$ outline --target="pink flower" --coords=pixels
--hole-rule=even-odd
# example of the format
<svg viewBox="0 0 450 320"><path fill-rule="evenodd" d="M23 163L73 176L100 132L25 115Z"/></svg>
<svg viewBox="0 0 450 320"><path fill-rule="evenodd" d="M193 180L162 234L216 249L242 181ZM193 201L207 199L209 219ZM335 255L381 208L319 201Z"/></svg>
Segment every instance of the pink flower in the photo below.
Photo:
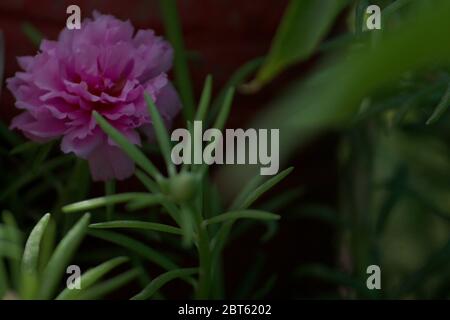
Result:
<svg viewBox="0 0 450 320"><path fill-rule="evenodd" d="M154 100L167 125L180 109L181 105L178 97L166 74L171 67L173 52L170 44L154 34L153 30L140 30L134 35L134 29L129 21L120 21L112 16L95 13L93 20L85 19L80 30L71 30L65 29L60 33L58 41L42 41L39 52L35 56L19 57L18 62L25 71L16 73L14 77L7 80L9 90L13 93L16 99L16 107L25 111L13 119L11 127L21 130L30 140L44 142L62 137L61 150L65 153L74 153L79 157L88 160L93 180L124 179L133 174L134 164L102 130L96 123L92 114L95 109L134 144L140 145L139 127L147 136L152 136L152 125L144 98L144 92L148 93Z"/></svg>

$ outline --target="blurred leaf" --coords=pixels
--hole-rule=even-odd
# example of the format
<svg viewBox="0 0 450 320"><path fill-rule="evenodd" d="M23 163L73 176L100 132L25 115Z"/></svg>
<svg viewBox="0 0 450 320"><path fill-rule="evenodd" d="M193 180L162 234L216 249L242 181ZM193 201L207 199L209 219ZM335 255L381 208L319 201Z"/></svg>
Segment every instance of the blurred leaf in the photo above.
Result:
<svg viewBox="0 0 450 320"><path fill-rule="evenodd" d="M414 10L392 30L386 31L373 47L366 36L362 45L347 51L338 57L329 57L326 64L307 81L300 81L292 85L277 99L261 112L250 126L257 128L281 128L280 141L280 160L281 164L289 158L299 146L304 144L319 132L332 128L342 128L350 124L356 115L362 99L400 78L405 72L450 64L450 43L446 34L442 30L450 30L450 1L435 0L432 6L424 4L422 1L414 2ZM224 167L223 183L227 184L239 177L240 181L244 181L255 174L256 169L248 168L233 168L233 172L229 172Z"/></svg>
<svg viewBox="0 0 450 320"><path fill-rule="evenodd" d="M407 186L405 186L404 190L405 194L422 206L427 209L426 211L435 215L440 218L444 220L445 222L450 223L450 214L444 212L431 201L431 200L427 198L427 196L422 193L415 190L411 187Z"/></svg>
<svg viewBox="0 0 450 320"><path fill-rule="evenodd" d="M230 221L233 221L237 219L244 218L263 220L276 220L280 219L280 216L275 214L263 211L257 210L235 210L237 211L232 211L221 214L206 220L205 219L203 223L206 225Z"/></svg>
<svg viewBox="0 0 450 320"><path fill-rule="evenodd" d="M267 261L261 253L256 255L256 257L252 259L252 262L250 266L243 275L242 277L235 295L235 298L239 300L249 298L251 294L255 289L256 285L258 285L258 280L261 276L262 270Z"/></svg>
<svg viewBox="0 0 450 320"><path fill-rule="evenodd" d="M139 276L139 270L134 269L113 278L104 282L93 286L85 291L79 296L76 298L79 300L92 300L101 298L123 286Z"/></svg>
<svg viewBox="0 0 450 320"><path fill-rule="evenodd" d="M161 175L151 161L133 144L129 142L127 138L123 135L98 113L94 110L93 114L97 122L102 129L107 135L115 141L130 158L151 176L156 180L161 180Z"/></svg>
<svg viewBox="0 0 450 320"><path fill-rule="evenodd" d="M307 204L305 205L299 206L296 212L292 214L293 219L294 217L302 218L311 218L321 220L336 226L340 228L350 228L350 223L343 218L339 216L337 212L333 209L324 205L316 204Z"/></svg>
<svg viewBox="0 0 450 320"><path fill-rule="evenodd" d="M219 113L213 126L213 128L215 128L219 130L223 129L228 118L233 100L235 90L234 87L232 87L228 89L220 109Z"/></svg>
<svg viewBox="0 0 450 320"><path fill-rule="evenodd" d="M332 283L336 285L348 287L352 288L361 293L365 293L369 290L365 286L365 282L361 282L354 278L350 275L346 273L333 269L323 265L315 264L311 264L300 267L296 270L295 275L296 278L313 277L320 279L324 281Z"/></svg>
<svg viewBox="0 0 450 320"><path fill-rule="evenodd" d="M184 269L172 270L160 275L150 282L150 284L139 293L130 299L133 300L145 300L150 298L163 286L167 283L177 278L187 277L192 275L198 273L198 268L186 268Z"/></svg>
<svg viewBox="0 0 450 320"><path fill-rule="evenodd" d="M281 23L273 40L270 51L262 67L259 71L255 79L247 86L252 90L257 90L276 76L286 68L293 64L306 59L311 56L322 39L326 34L332 25L334 20L338 14L344 7L348 1L346 0L319 1L315 0L291 0L286 10Z"/></svg>
<svg viewBox="0 0 450 320"><path fill-rule="evenodd" d="M276 274L274 274L266 281L265 282L261 288L259 289L253 294L252 299L258 300L263 299L272 291L276 283L276 281L278 277Z"/></svg>
<svg viewBox="0 0 450 320"><path fill-rule="evenodd" d="M9 266L9 271L11 274L12 283L17 289L20 285L20 260L22 253L23 244L23 240L22 235L19 229L13 214L9 211L6 210L2 212L2 217L4 222L7 227L5 230L6 237L9 241L7 248L3 242L3 248L0 253L10 253Z"/></svg>
<svg viewBox="0 0 450 320"><path fill-rule="evenodd" d="M151 197L147 197L137 198L132 200L126 205L126 209L130 211L140 210L146 208L150 206L154 206L155 204L162 203L165 199L164 195L157 193L159 194L155 194Z"/></svg>
<svg viewBox="0 0 450 320"><path fill-rule="evenodd" d="M39 47L41 42L44 37L42 33L33 25L31 23L25 22L22 26L22 30L24 33L33 44L37 47Z"/></svg>
<svg viewBox="0 0 450 320"><path fill-rule="evenodd" d="M6 293L9 287L8 279L8 275L4 263L3 259L0 256L0 298L1 300Z"/></svg>
<svg viewBox="0 0 450 320"><path fill-rule="evenodd" d="M235 71L226 84L221 90L217 97L214 101L208 116L208 125L216 118L223 104L228 92L230 88L234 88L238 87L255 71L262 65L263 58L256 58L246 63Z"/></svg>
<svg viewBox="0 0 450 320"><path fill-rule="evenodd" d="M408 174L407 170L404 166L400 166L394 174L389 183L390 187L388 191L388 194L380 210L378 218L376 222L375 230L378 236L382 234L387 224L388 219L393 211L394 207L398 204L404 192L404 188Z"/></svg>
<svg viewBox="0 0 450 320"><path fill-rule="evenodd" d="M39 144L35 142L31 141L28 141L18 145L15 147L10 151L10 155L15 155L28 152L28 151L32 151L39 147Z"/></svg>
<svg viewBox="0 0 450 320"><path fill-rule="evenodd" d="M222 130L224 127L229 115L234 95L234 88L229 88L227 92L224 100L218 115L214 123L213 128L220 130ZM207 164L208 161L204 160L206 161L199 167L201 172L202 177L206 172L209 167ZM217 138L215 141L214 139L214 144L218 143Z"/></svg>
<svg viewBox="0 0 450 320"><path fill-rule="evenodd" d="M299 199L305 191L303 187L294 188L289 190L282 191L282 194L274 195L269 199L263 203L259 207L264 210L271 212L281 210L294 201Z"/></svg>
<svg viewBox="0 0 450 320"><path fill-rule="evenodd" d="M194 115L194 104L195 106L193 91L191 81L183 39L182 29L177 9L177 5L175 0L160 0L159 2L168 40L170 41L174 49L174 66L176 82L183 104L182 110L186 120L192 120Z"/></svg>
<svg viewBox="0 0 450 320"><path fill-rule="evenodd" d="M68 213L92 210L100 207L104 207L108 205L127 202L138 199L159 199L161 196L147 193L121 193L123 194L118 194L107 196L90 199L64 206L62 209L63 212Z"/></svg>
<svg viewBox="0 0 450 320"><path fill-rule="evenodd" d="M249 194L243 202L242 204L237 204L237 208L241 209L245 209L251 206L256 200L286 177L288 175L292 172L293 168L294 167L289 167L268 180Z"/></svg>
<svg viewBox="0 0 450 320"><path fill-rule="evenodd" d="M171 176L176 173L174 164L171 159L171 141L170 139L162 118L158 110L151 97L146 93L144 95L151 118L153 127L156 135L157 140L164 158L165 159L168 172Z"/></svg>
<svg viewBox="0 0 450 320"><path fill-rule="evenodd" d="M108 231L98 230L90 230L89 234L101 239L108 241L125 248L158 265L167 270L178 269L178 266L168 258L157 251L138 241L123 235L116 233Z"/></svg>
<svg viewBox="0 0 450 320"><path fill-rule="evenodd" d="M252 177L251 177L247 183L245 183L243 188L239 190L239 192L230 206L230 209L239 209L242 203L244 203L245 199L256 189L257 189L260 184L264 182L264 176L260 175L261 174L257 174Z"/></svg>
<svg viewBox="0 0 450 320"><path fill-rule="evenodd" d="M212 76L208 75L206 78L202 92L201 98L200 99L199 106L196 113L195 120L204 121L206 117L211 98L212 90Z"/></svg>
<svg viewBox="0 0 450 320"><path fill-rule="evenodd" d="M33 165L33 170L35 170L41 167L51 151L56 141L52 141L47 143L40 146L39 145L38 151L34 158L33 157L32 167Z"/></svg>
<svg viewBox="0 0 450 320"><path fill-rule="evenodd" d="M39 167L34 170L29 170L16 177L15 178L2 193L0 196L0 201L3 200L12 194L16 192L25 185L40 177L40 176L49 172L73 160L71 157L61 156L62 157L55 158L46 162Z"/></svg>
<svg viewBox="0 0 450 320"><path fill-rule="evenodd" d="M17 134L10 130L9 129L1 120L0 122L0 137L2 138L12 146L14 146L18 145L22 143L22 140Z"/></svg>
<svg viewBox="0 0 450 320"><path fill-rule="evenodd" d="M139 229L156 231L168 233L172 234L181 235L182 233L180 228L158 223L146 222L127 220L128 221L122 220L124 221L115 221L100 223L91 224L89 227L91 228L98 229L121 228Z"/></svg>
<svg viewBox="0 0 450 320"><path fill-rule="evenodd" d="M85 292L89 288L99 280L105 275L113 269L124 262L128 261L128 257L117 257L105 262L98 266L89 270L82 274L80 278L80 282L82 286L80 290L71 290L67 288L62 291L56 298L56 300L72 300L76 299Z"/></svg>
<svg viewBox="0 0 450 320"><path fill-rule="evenodd" d="M59 282L67 267L70 260L80 244L86 233L90 219L90 214L85 214L72 228L59 243L43 272L39 294L39 299L51 299L58 286Z"/></svg>
<svg viewBox="0 0 450 320"><path fill-rule="evenodd" d="M448 85L448 87L444 95L437 106L436 107L433 113L427 121L426 124L432 124L438 121L447 110L450 106L450 85Z"/></svg>
<svg viewBox="0 0 450 320"><path fill-rule="evenodd" d="M22 248L18 245L4 240L0 240L0 258L4 257L9 259L11 264L15 266L20 260L22 252Z"/></svg>
<svg viewBox="0 0 450 320"><path fill-rule="evenodd" d="M25 248L23 254L21 265L22 279L22 297L25 299L29 299L33 297L37 289L38 283L38 268L40 252L41 241L45 232L48 223L50 219L50 214L48 213L43 216L35 226L31 232L26 243Z"/></svg>
<svg viewBox="0 0 450 320"><path fill-rule="evenodd" d="M419 287L424 285L427 279L437 273L441 270L448 270L450 263L450 238L443 247L432 254L421 268L406 278L399 288L395 293L395 297L400 297L404 296L408 294Z"/></svg>

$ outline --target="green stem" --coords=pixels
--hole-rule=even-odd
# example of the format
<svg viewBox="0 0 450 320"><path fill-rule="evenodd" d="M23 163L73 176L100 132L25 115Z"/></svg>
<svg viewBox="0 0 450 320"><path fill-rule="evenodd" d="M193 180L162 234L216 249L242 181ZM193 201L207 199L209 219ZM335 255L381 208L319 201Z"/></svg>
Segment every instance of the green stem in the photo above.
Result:
<svg viewBox="0 0 450 320"><path fill-rule="evenodd" d="M192 213L196 220L197 227L198 233L198 242L199 264L199 281L197 293L197 299L208 299L210 295L211 279L211 255L209 237L207 229L207 226L203 224L203 219L200 211L196 210L194 213L192 209L191 213Z"/></svg>

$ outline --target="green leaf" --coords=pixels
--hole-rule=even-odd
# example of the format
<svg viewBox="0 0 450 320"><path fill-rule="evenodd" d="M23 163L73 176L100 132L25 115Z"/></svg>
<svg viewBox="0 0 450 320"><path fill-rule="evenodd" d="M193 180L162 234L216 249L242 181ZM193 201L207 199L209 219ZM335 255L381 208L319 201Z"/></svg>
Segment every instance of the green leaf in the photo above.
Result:
<svg viewBox="0 0 450 320"><path fill-rule="evenodd" d="M174 67L176 83L182 100L183 106L182 110L186 120L192 120L194 115L194 106L195 104L187 60L180 21L177 10L177 5L175 0L161 0L159 2L168 40L170 41L174 49Z"/></svg>
<svg viewBox="0 0 450 320"><path fill-rule="evenodd" d="M59 283L61 278L65 271L71 258L77 249L85 235L89 224L90 218L90 214L85 214L72 228L61 241L56 248L45 269L42 276L41 285L39 292L39 299L51 299Z"/></svg>
<svg viewBox="0 0 450 320"><path fill-rule="evenodd" d="M127 257L117 257L105 262L98 266L87 271L81 275L80 280L81 286L82 286L80 290L71 290L67 288L62 291L56 298L56 300L72 300L76 299L105 275L113 269L119 265L129 260Z"/></svg>
<svg viewBox="0 0 450 320"><path fill-rule="evenodd" d="M56 232L57 225L54 219L50 219L45 229L41 242L40 246L39 261L39 265L38 270L41 275L52 255L53 251L55 247L55 241L57 230Z"/></svg>
<svg viewBox="0 0 450 320"><path fill-rule="evenodd" d="M91 228L98 229L121 228L141 229L145 230L149 230L163 232L172 234L181 235L181 229L176 227L158 223L146 222L126 220L121 221L115 221L100 223L91 224L89 227Z"/></svg>
<svg viewBox="0 0 450 320"><path fill-rule="evenodd" d="M44 37L42 33L33 25L30 23L27 22L22 25L22 30L24 33L33 44L38 48L41 42Z"/></svg>
<svg viewBox="0 0 450 320"><path fill-rule="evenodd" d="M157 193L159 194L155 194L151 197L147 197L137 198L133 200L130 201L126 206L127 210L131 211L138 210L164 202L165 197L164 196L164 195Z"/></svg>
<svg viewBox="0 0 450 320"><path fill-rule="evenodd" d="M215 128L221 131L224 127L229 115L233 99L235 90L232 86L231 88L229 88L227 92L217 118L213 126ZM202 177L206 172L209 166L206 163L209 162L205 160L205 163L198 167L200 169ZM214 144L216 144L219 142L215 139Z"/></svg>
<svg viewBox="0 0 450 320"><path fill-rule="evenodd" d="M65 156L62 156L48 161L41 166L35 170L24 171L24 173L15 178L2 193L0 196L0 201L1 201L19 190L19 189L43 175L73 160L73 158Z"/></svg>
<svg viewBox="0 0 450 320"><path fill-rule="evenodd" d="M219 130L223 129L228 118L233 100L235 90L234 87L230 87L227 91L217 118L213 126L215 128Z"/></svg>
<svg viewBox="0 0 450 320"><path fill-rule="evenodd" d="M95 119L105 133L115 141L130 158L151 176L156 180L161 179L161 175L153 164L134 144L130 143L126 137L124 136L116 129L105 119L98 113L95 110L93 113Z"/></svg>
<svg viewBox="0 0 450 320"><path fill-rule="evenodd" d="M104 207L108 205L127 202L138 199L153 199L159 196L155 195L146 193L121 193L123 194L118 194L90 199L64 206L62 209L63 212L68 213L92 210L100 207Z"/></svg>
<svg viewBox="0 0 450 320"><path fill-rule="evenodd" d="M207 125L211 124L212 122L217 116L223 104L229 89L238 87L247 80L247 78L261 66L263 62L263 58L256 58L246 63L237 69L230 78L226 84L221 90L217 97L214 101L210 112L208 116L208 120Z"/></svg>
<svg viewBox="0 0 450 320"><path fill-rule="evenodd" d="M38 267L40 252L41 241L45 232L48 223L50 218L50 214L48 213L43 216L35 226L31 232L26 243L25 248L23 254L21 265L22 277L22 296L25 300L33 297L36 290L37 290L38 278L37 280L38 272Z"/></svg>
<svg viewBox="0 0 450 320"><path fill-rule="evenodd" d="M450 61L450 43L446 34L441 31L450 29L450 20L447 15L450 10L450 1L436 1L434 6L427 6L420 0L411 4L410 14L400 21L395 29L384 33L375 46L371 45L369 37L365 35L361 46L354 50L346 50L341 56L330 56L325 67L319 70L309 80L296 82L264 110L250 126L261 128L282 128L283 133L280 137L280 145L284 145L280 153L280 161L283 162L297 150L299 145L303 145L320 132L332 128L342 128L352 123L356 116L362 99L391 84L407 72L432 67L448 65ZM237 177L229 173L227 178L234 181Z"/></svg>
<svg viewBox="0 0 450 320"><path fill-rule="evenodd" d="M186 268L184 269L172 270L165 273L157 277L145 288L139 293L130 299L133 300L145 300L150 298L163 286L169 282L177 278L187 277L192 275L198 273L198 268Z"/></svg>
<svg viewBox="0 0 450 320"><path fill-rule="evenodd" d="M32 151L39 147L39 144L35 142L31 141L29 141L18 145L12 149L9 153L11 155L15 155L28 152L28 151Z"/></svg>
<svg viewBox="0 0 450 320"><path fill-rule="evenodd" d="M436 107L433 113L427 121L426 123L427 125L432 124L438 121L447 110L450 106L450 85L449 85L444 95L437 106Z"/></svg>
<svg viewBox="0 0 450 320"><path fill-rule="evenodd" d="M249 194L241 204L236 207L239 209L245 209L252 205L258 198L277 184L293 171L293 167L289 167L268 180Z"/></svg>
<svg viewBox="0 0 450 320"><path fill-rule="evenodd" d="M11 265L15 267L20 260L22 252L22 248L18 245L17 244L8 242L9 241L0 240L0 258L1 258L5 257L10 259L10 261Z"/></svg>
<svg viewBox="0 0 450 320"><path fill-rule="evenodd" d="M216 216L210 219L204 220L203 224L207 225L224 222L231 221L242 218L247 218L261 220L276 220L280 219L280 216L275 214L263 211L257 210L235 210L237 211L232 211L222 214Z"/></svg>
<svg viewBox="0 0 450 320"><path fill-rule="evenodd" d="M363 294L368 292L368 289L364 286L366 282L361 282L356 279L349 274L336 270L329 268L329 267L317 264L310 264L298 268L294 274L296 278L310 277L314 277L320 279L324 281L338 285L352 288Z"/></svg>
<svg viewBox="0 0 450 320"><path fill-rule="evenodd" d="M249 84L251 90L257 90L276 76L286 68L295 63L305 60L310 57L322 39L326 34L332 25L335 18L348 1L346 0L321 1L313 0L291 0L286 10L281 23L273 40L270 51L262 67L259 71L254 81Z"/></svg>
<svg viewBox="0 0 450 320"><path fill-rule="evenodd" d="M179 267L173 262L168 258L157 251L138 241L123 235L116 233L108 231L100 230L90 230L89 234L101 239L108 241L125 248L131 251L136 253L140 256L158 265L167 270L178 269Z"/></svg>
<svg viewBox="0 0 450 320"><path fill-rule="evenodd" d="M0 258L0 298L1 300L6 293L9 287L8 279L8 275L6 271L6 267L2 258Z"/></svg>
<svg viewBox="0 0 450 320"><path fill-rule="evenodd" d="M411 292L419 287L424 286L429 278L437 274L441 271L449 270L450 262L450 238L445 245L440 249L433 253L431 255L420 269L405 278L401 285L395 293L395 297L399 297L406 296Z"/></svg>
<svg viewBox="0 0 450 320"><path fill-rule="evenodd" d="M136 170L135 174L145 187L150 191L154 193L158 193L159 192L158 185L152 180L143 172L139 170ZM177 209L176 205L171 202L164 197L160 200L162 205L177 224L180 225L181 220L179 217L178 209ZM133 206L132 208L129 209L133 209Z"/></svg>
<svg viewBox="0 0 450 320"><path fill-rule="evenodd" d="M164 158L166 162L167 170L172 177L176 172L175 167L171 159L171 144L170 139L162 118L158 110L151 97L146 93L144 94L148 109L152 120L153 127L155 131L156 137L162 152Z"/></svg>
<svg viewBox="0 0 450 320"><path fill-rule="evenodd" d="M0 137L10 144L11 146L15 146L20 144L22 143L22 139L15 133L8 128L1 120L0 123Z"/></svg>
<svg viewBox="0 0 450 320"><path fill-rule="evenodd" d="M12 213L6 210L2 212L2 217L4 222L7 227L5 230L6 238L10 241L6 243L4 242L0 242L3 248L0 251L0 257L2 253L9 255L9 269L13 285L17 288L20 286L20 261L22 253L23 243L23 239L14 217Z"/></svg>
<svg viewBox="0 0 450 320"><path fill-rule="evenodd" d="M136 269L133 269L102 283L95 285L87 290L77 297L78 300L92 300L101 298L123 286L139 276L140 271Z"/></svg>
<svg viewBox="0 0 450 320"><path fill-rule="evenodd" d="M195 120L204 121L206 117L211 98L212 90L212 76L208 75L206 78L198 108L196 113Z"/></svg>

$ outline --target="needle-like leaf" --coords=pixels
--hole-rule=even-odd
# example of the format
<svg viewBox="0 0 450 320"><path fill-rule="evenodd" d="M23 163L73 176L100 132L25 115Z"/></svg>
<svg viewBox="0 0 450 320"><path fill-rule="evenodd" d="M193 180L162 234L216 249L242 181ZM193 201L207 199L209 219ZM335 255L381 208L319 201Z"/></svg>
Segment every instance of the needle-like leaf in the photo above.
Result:
<svg viewBox="0 0 450 320"><path fill-rule="evenodd" d="M131 159L155 179L158 180L161 178L161 174L159 172L153 164L134 144L130 143L126 137L124 136L116 129L105 119L98 113L94 110L93 115L95 119L105 133L114 140Z"/></svg>
<svg viewBox="0 0 450 320"><path fill-rule="evenodd" d="M208 225L218 223L236 220L236 219L245 218L261 220L276 220L280 219L280 216L275 214L263 211L257 210L238 210L236 211L232 211L221 214L209 219L203 221L204 225Z"/></svg>
<svg viewBox="0 0 450 320"><path fill-rule="evenodd" d="M123 220L121 221L115 221L99 223L92 224L88 227L96 229L109 229L118 228L137 229L150 230L179 235L183 234L182 233L180 228L158 223L147 222L127 220Z"/></svg>
<svg viewBox="0 0 450 320"><path fill-rule="evenodd" d="M67 288L62 291L56 298L56 300L71 300L75 299L81 295L86 292L86 290L92 286L106 274L119 265L124 263L124 262L128 261L128 257L117 257L105 262L98 266L89 270L82 274L80 278L80 282L82 286L80 290L71 290Z"/></svg>
<svg viewBox="0 0 450 320"><path fill-rule="evenodd" d="M212 91L212 76L208 75L206 78L203 89L199 104L199 106L196 113L195 120L204 121L210 104Z"/></svg>
<svg viewBox="0 0 450 320"><path fill-rule="evenodd" d="M41 286L39 292L39 299L51 299L69 262L85 235L89 224L90 218L90 214L85 214L72 228L57 246L44 271L42 277Z"/></svg>
<svg viewBox="0 0 450 320"><path fill-rule="evenodd" d="M162 152L164 158L166 162L167 170L171 176L176 173L174 164L171 159L171 144L169 136L166 128L162 118L158 110L151 97L146 92L144 95L151 118L156 137Z"/></svg>
<svg viewBox="0 0 450 320"><path fill-rule="evenodd" d="M82 300L91 300L98 299L103 297L109 293L114 291L128 283L134 279L139 276L140 272L138 269L133 269L122 274L104 282L93 286L81 294L77 299Z"/></svg>
<svg viewBox="0 0 450 320"><path fill-rule="evenodd" d="M133 200L142 199L151 199L159 197L156 195L145 193L121 193L123 194L118 194L90 199L64 206L62 209L63 212L68 213L92 210L100 207L104 207L108 205L113 204L128 202Z"/></svg>
<svg viewBox="0 0 450 320"><path fill-rule="evenodd" d="M45 232L48 223L50 219L50 214L48 213L43 216L35 226L31 232L26 243L23 255L21 264L22 288L22 295L24 299L32 298L37 288L38 266L40 253L41 241Z"/></svg>
<svg viewBox="0 0 450 320"><path fill-rule="evenodd" d="M186 268L184 269L172 270L165 273L157 277L145 288L138 294L131 298L133 300L145 300L150 298L163 286L167 283L177 278L187 277L192 275L198 273L198 268Z"/></svg>

